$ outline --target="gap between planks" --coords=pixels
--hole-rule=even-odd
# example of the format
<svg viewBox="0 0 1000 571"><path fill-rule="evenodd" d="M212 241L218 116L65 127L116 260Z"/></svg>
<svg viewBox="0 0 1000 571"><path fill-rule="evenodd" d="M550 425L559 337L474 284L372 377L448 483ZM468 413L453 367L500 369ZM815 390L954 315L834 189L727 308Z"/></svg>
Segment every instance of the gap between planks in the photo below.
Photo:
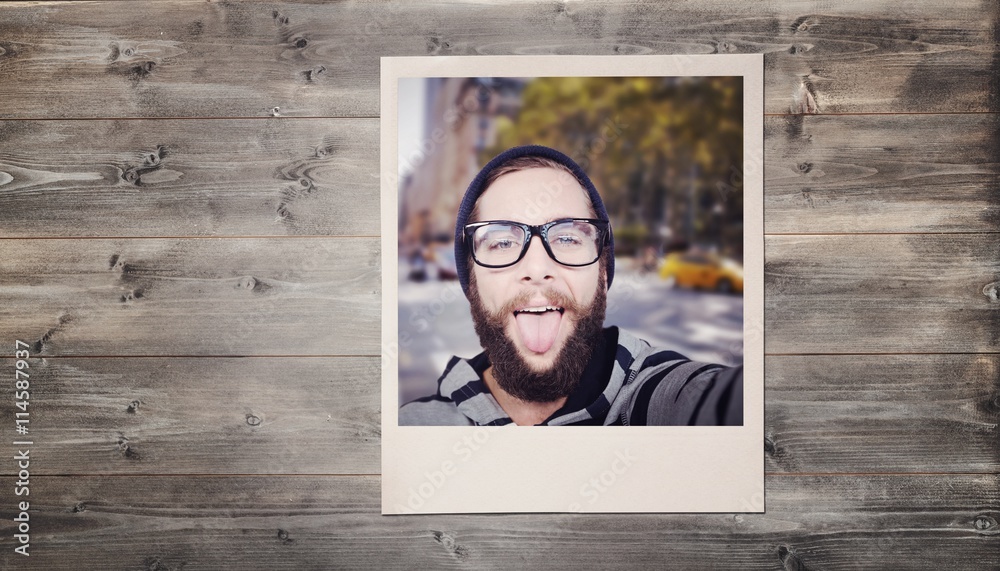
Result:
<svg viewBox="0 0 1000 571"><path fill-rule="evenodd" d="M369 119L378 120L382 118L377 115L349 116L280 116L264 115L262 116L192 116L138 117L52 117L32 118L12 117L0 119L0 121L136 121L183 120L210 121L215 120L346 120ZM910 112L862 112L820 113L764 113L763 117L795 117L818 116L896 116L919 115L1000 115L1000 111L954 111L926 112L912 111Z"/></svg>
<svg viewBox="0 0 1000 571"><path fill-rule="evenodd" d="M167 355L153 354L151 355L36 355L30 358L63 359L162 359L166 358L187 359L243 359L264 358L268 359L307 358L329 359L334 358L380 358L382 354L319 354L283 355L234 355L230 354L210 355L201 354L193 355ZM810 352L794 353L764 353L764 357L836 356L840 357L859 356L921 356L962 355L977 356L1000 355L1000 351L989 351L987 352L859 352L825 353ZM15 358L8 356L0 355L0 361Z"/></svg>
<svg viewBox="0 0 1000 571"><path fill-rule="evenodd" d="M978 356L987 355L1000 355L1000 351L987 351L985 352L853 352L835 353L813 352L791 353L765 353L764 357L806 356L923 356L946 355L974 355Z"/></svg>
<svg viewBox="0 0 1000 571"><path fill-rule="evenodd" d="M8 236L0 237L0 240L124 240L128 239L137 240L160 240L223 239L343 239L379 239L381 235L318 235L312 234L310 235L189 235L163 236Z"/></svg>
<svg viewBox="0 0 1000 571"><path fill-rule="evenodd" d="M62 359L152 359L175 358L189 359L194 358L213 358L234 359L265 358L269 359L278 358L320 358L324 359L337 358L380 358L382 354L323 354L281 355L207 355L201 354L193 355L79 355L35 355L31 358ZM7 356L0 356L0 360L15 358Z"/></svg>
<svg viewBox="0 0 1000 571"><path fill-rule="evenodd" d="M117 477L140 478L250 478L276 477L307 478L331 478L372 477L381 478L382 474L375 473L353 474L320 473L304 474L270 473L230 473L218 474L202 473L180 474L176 473L166 474L123 474L119 472L105 473L73 474L55 474L37 475L36 478L100 478ZM882 476L897 477L924 476L930 477L947 476L987 476L1000 475L1000 472L846 472L842 473L834 472L773 472L765 471L765 476L770 477L878 477Z"/></svg>
<svg viewBox="0 0 1000 571"><path fill-rule="evenodd" d="M2 236L0 240L183 240L206 239L355 239L380 239L382 235L316 235L246 235L230 236L210 235L144 236ZM762 236L799 237L856 236L919 236L940 235L944 236L965 235L987 235L1000 234L1000 230L983 230L981 231L931 231L897 232L826 232L819 233L803 232L765 232Z"/></svg>
<svg viewBox="0 0 1000 571"><path fill-rule="evenodd" d="M1000 233L1000 230L984 230L980 231L938 231L892 232L872 232L868 231L850 232L764 232L764 236L827 236L882 236L945 235L987 235Z"/></svg>

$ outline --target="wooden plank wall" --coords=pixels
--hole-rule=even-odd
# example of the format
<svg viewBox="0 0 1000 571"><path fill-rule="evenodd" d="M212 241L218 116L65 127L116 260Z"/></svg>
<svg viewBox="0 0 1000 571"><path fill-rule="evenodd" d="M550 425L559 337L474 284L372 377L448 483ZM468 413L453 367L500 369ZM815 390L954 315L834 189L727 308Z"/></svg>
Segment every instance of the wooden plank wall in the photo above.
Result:
<svg viewBox="0 0 1000 571"><path fill-rule="evenodd" d="M702 2L396 2L302 3L163 0L140 2L0 2L0 340L5 380L12 376L14 339L32 344L31 558L13 554L13 397L6 387L1 398L0 568L9 569L175 569L468 568L999 569L1000 534L1000 10L994 0ZM389 55L718 53L765 53L766 114L766 515L379 516L379 389L378 56Z"/></svg>

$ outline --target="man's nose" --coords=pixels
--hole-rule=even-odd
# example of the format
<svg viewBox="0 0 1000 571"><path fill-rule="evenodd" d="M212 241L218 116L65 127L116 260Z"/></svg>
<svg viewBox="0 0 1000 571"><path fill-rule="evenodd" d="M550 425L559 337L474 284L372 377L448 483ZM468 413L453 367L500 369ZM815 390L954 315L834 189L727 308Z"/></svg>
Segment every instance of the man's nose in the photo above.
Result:
<svg viewBox="0 0 1000 571"><path fill-rule="evenodd" d="M518 268L521 273L521 280L525 282L543 282L553 280L556 262L549 256L545 248L541 237L536 235L532 237L522 261L518 264Z"/></svg>

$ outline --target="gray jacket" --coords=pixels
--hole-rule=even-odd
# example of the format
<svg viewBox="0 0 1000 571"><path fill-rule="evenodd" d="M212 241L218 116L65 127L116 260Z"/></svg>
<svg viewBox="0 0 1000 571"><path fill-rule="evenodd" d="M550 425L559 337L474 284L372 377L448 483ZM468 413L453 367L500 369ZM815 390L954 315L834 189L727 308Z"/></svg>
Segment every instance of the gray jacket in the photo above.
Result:
<svg viewBox="0 0 1000 571"><path fill-rule="evenodd" d="M616 327L605 328L603 337L586 367L578 387L563 406L541 424L554 425L743 425L743 368L694 362L673 351L651 347L648 343ZM482 353L471 359L452 358L439 380L436 394L407 403L399 409L399 425L503 425L513 422L486 388L482 375L489 366L488 358Z"/></svg>

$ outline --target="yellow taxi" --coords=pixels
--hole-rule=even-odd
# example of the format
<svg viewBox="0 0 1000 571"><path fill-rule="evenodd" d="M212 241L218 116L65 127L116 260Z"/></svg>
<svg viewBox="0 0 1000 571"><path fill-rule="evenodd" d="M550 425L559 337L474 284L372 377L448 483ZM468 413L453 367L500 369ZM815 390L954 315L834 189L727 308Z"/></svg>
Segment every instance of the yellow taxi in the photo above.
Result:
<svg viewBox="0 0 1000 571"><path fill-rule="evenodd" d="M666 256L660 270L660 276L665 279L673 280L675 285L699 289L710 289L724 293L743 292L743 268L739 263L710 253L694 252L674 252Z"/></svg>

